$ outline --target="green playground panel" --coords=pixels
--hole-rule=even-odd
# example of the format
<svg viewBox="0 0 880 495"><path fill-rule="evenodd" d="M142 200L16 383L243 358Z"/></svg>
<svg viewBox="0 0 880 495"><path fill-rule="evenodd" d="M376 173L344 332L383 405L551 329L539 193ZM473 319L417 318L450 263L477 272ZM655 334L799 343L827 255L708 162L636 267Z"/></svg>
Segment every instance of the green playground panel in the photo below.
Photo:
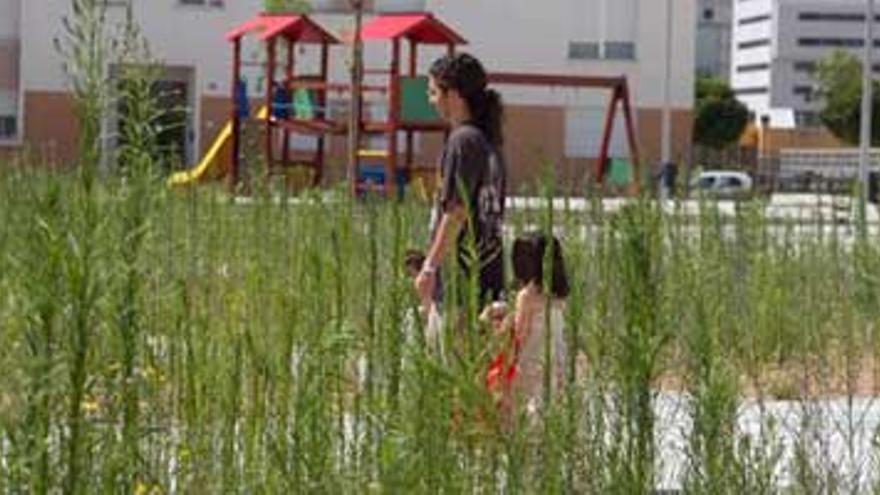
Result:
<svg viewBox="0 0 880 495"><path fill-rule="evenodd" d="M402 121L409 122L431 122L441 120L435 109L430 103L428 99L428 76L416 76L414 77L401 77L400 81L401 95L401 101L400 116Z"/></svg>
<svg viewBox="0 0 880 495"><path fill-rule="evenodd" d="M295 118L305 120L310 120L315 118L315 104L312 90L304 88L299 88L294 91L293 100L294 113Z"/></svg>
<svg viewBox="0 0 880 495"><path fill-rule="evenodd" d="M424 76L415 77L401 77L401 101L400 118L406 122L432 122L440 120L440 116L428 100L427 92L428 86L428 78ZM313 90L303 88L299 88L294 91L293 98L293 114L298 119L310 120L315 118L316 112L315 95Z"/></svg>
<svg viewBox="0 0 880 495"><path fill-rule="evenodd" d="M612 158L609 160L608 177L608 182L612 185L624 185L629 184L632 180L631 166L628 160L620 158Z"/></svg>

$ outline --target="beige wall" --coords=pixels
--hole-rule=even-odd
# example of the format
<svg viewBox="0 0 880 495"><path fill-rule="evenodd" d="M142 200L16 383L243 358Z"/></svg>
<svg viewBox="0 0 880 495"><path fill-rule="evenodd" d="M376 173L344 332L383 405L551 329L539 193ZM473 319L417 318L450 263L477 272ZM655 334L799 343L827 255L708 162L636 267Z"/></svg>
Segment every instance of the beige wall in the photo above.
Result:
<svg viewBox="0 0 880 495"><path fill-rule="evenodd" d="M670 42L670 72L669 101L674 108L691 108L693 104L693 89L695 66L696 0L674 0L670 2L672 26L671 33L666 30L667 2L656 0L557 0L538 2L531 0L430 0L427 8L459 31L470 43L464 48L482 59L491 71L511 71L600 76L626 76L637 107L660 107L664 101L667 34ZM633 41L637 52L634 60L573 60L568 58L568 42L573 41ZM522 98L515 103L526 103Z"/></svg>
<svg viewBox="0 0 880 495"><path fill-rule="evenodd" d="M515 193L522 187L540 179L542 171L549 162L559 166L564 153L564 130L565 118L564 109L559 107L517 106L508 106L506 109L504 134L505 138L505 156L508 167L508 188L510 193ZM557 168L561 181L567 175Z"/></svg>
<svg viewBox="0 0 880 495"><path fill-rule="evenodd" d="M639 108L637 112L638 129L637 134L639 138L641 159L644 164L659 164L661 156L662 110L657 108ZM672 119L671 160L680 162L690 151L692 140L693 113L688 110L680 110L676 109L671 112Z"/></svg>
<svg viewBox="0 0 880 495"><path fill-rule="evenodd" d="M0 39L0 90L6 90L17 91L19 84L19 75L18 52L19 42L16 40L4 40Z"/></svg>
<svg viewBox="0 0 880 495"><path fill-rule="evenodd" d="M18 39L20 36L20 8L23 0L0 0L0 39Z"/></svg>

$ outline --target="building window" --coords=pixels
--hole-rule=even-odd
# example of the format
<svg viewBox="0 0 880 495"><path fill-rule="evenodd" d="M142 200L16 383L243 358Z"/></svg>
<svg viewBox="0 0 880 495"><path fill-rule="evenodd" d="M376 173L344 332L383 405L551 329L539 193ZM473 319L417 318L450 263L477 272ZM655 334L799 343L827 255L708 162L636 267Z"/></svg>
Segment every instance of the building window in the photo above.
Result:
<svg viewBox="0 0 880 495"><path fill-rule="evenodd" d="M861 47L863 43L862 39L856 38L798 38L798 46L809 47L831 47L846 48Z"/></svg>
<svg viewBox="0 0 880 495"><path fill-rule="evenodd" d="M703 10L703 20L708 21L710 21L714 19L714 10L711 8L707 8Z"/></svg>
<svg viewBox="0 0 880 495"><path fill-rule="evenodd" d="M591 7L584 5L590 2L574 2L582 6L572 19L589 19L576 21L577 27L572 30L573 35L569 38L565 49L568 60L611 60L630 61L637 57L638 23L641 0L620 0L602 1L605 6L600 16L590 16Z"/></svg>
<svg viewBox="0 0 880 495"><path fill-rule="evenodd" d="M14 139L17 135L17 117L14 115L0 115L0 140L9 140Z"/></svg>
<svg viewBox="0 0 880 495"><path fill-rule="evenodd" d="M608 41L601 43L596 42L570 41L568 47L568 60L634 60L636 55L635 50L635 44L631 42Z"/></svg>
<svg viewBox="0 0 880 495"><path fill-rule="evenodd" d="M735 88L733 92L737 95L752 95L767 94L769 90L765 85L761 87L751 87Z"/></svg>
<svg viewBox="0 0 880 495"><path fill-rule="evenodd" d="M771 15L767 14L752 16L743 18L738 21L738 24L742 26L747 25L765 22L771 20Z"/></svg>
<svg viewBox="0 0 880 495"><path fill-rule="evenodd" d="M749 64L737 66L736 72L741 73L761 71L769 70L770 65L766 63L757 63L755 64Z"/></svg>
<svg viewBox="0 0 880 495"><path fill-rule="evenodd" d="M178 4L185 6L190 6L213 7L223 7L224 3L224 0L178 0Z"/></svg>
<svg viewBox="0 0 880 495"><path fill-rule="evenodd" d="M793 93L797 96L801 96L805 102L813 102L814 90L812 86L804 85L798 85L793 88Z"/></svg>
<svg viewBox="0 0 880 495"><path fill-rule="evenodd" d="M568 47L568 58L572 60L594 60L600 58L600 54L599 43L595 42L570 41Z"/></svg>
<svg viewBox="0 0 880 495"><path fill-rule="evenodd" d="M800 12L797 18L802 21L816 21L849 22L863 22L865 18L863 14L855 13L850 13L828 12L823 13L817 12Z"/></svg>
<svg viewBox="0 0 880 495"><path fill-rule="evenodd" d="M816 69L816 63L812 61L798 61L793 63L793 67L795 72L800 72L810 74L814 73Z"/></svg>
<svg viewBox="0 0 880 495"><path fill-rule="evenodd" d="M741 42L737 45L739 49L748 49L766 46L770 45L770 39L758 39L749 41Z"/></svg>
<svg viewBox="0 0 880 495"><path fill-rule="evenodd" d="M610 60L635 60L635 44L631 42L608 41L604 43L604 58Z"/></svg>

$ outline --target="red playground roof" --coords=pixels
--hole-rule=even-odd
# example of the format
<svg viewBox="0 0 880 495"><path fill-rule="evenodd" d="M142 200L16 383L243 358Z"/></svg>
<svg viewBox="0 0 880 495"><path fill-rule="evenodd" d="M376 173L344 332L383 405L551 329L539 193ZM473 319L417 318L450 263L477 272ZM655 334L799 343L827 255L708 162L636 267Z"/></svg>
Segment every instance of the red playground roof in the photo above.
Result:
<svg viewBox="0 0 880 495"><path fill-rule="evenodd" d="M339 43L338 39L306 16L261 14L228 31L225 36L228 41L234 41L249 33L257 33L260 40L264 41L279 36L295 42L314 43L323 43L334 44Z"/></svg>
<svg viewBox="0 0 880 495"><path fill-rule="evenodd" d="M363 40L390 40L403 37L415 42L425 44L465 44L466 40L430 14L402 14L398 15L390 14L376 17L362 27L361 36Z"/></svg>

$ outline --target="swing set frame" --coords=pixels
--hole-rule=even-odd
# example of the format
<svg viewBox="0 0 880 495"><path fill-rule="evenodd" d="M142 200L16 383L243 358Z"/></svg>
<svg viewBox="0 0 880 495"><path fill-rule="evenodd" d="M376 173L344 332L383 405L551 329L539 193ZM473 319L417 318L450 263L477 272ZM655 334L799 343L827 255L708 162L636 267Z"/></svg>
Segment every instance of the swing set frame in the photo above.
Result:
<svg viewBox="0 0 880 495"><path fill-rule="evenodd" d="M609 89L611 93L605 114L604 125L600 145L599 155L593 171L593 176L599 185L603 185L608 171L608 157L611 137L618 106L622 108L633 173L632 188L631 193L637 194L641 183L640 157L633 119L630 93L626 77L609 77L509 72L495 72L488 75L489 82L496 84L558 88L597 89Z"/></svg>

